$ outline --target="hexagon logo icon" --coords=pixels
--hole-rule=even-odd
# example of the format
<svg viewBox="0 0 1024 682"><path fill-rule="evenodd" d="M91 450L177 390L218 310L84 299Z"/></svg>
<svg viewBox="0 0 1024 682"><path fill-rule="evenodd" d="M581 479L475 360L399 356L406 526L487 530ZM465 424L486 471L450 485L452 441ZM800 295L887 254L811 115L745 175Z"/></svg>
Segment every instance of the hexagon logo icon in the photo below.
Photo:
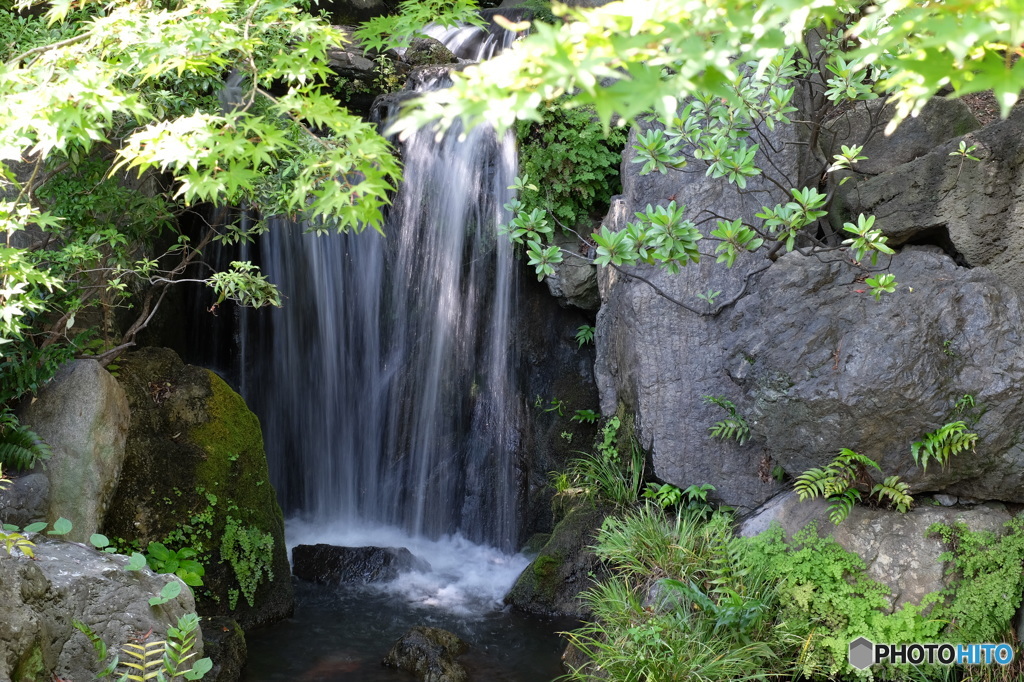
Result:
<svg viewBox="0 0 1024 682"><path fill-rule="evenodd" d="M864 637L860 637L850 642L849 647L849 662L851 666L862 671L875 663L874 656L874 644L869 640Z"/></svg>

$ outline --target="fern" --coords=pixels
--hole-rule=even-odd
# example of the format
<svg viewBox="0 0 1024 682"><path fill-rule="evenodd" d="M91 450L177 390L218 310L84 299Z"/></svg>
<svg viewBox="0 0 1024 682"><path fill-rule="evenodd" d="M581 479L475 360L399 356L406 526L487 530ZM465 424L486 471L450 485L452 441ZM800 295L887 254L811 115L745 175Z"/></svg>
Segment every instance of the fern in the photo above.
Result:
<svg viewBox="0 0 1024 682"><path fill-rule="evenodd" d="M714 404L727 411L729 416L709 427L710 436L722 440L736 440L738 444L742 445L749 439L750 431L748 424L742 416L738 414L737 408L732 402L722 397L708 395L703 397L705 404Z"/></svg>
<svg viewBox="0 0 1024 682"><path fill-rule="evenodd" d="M880 500L887 498L894 504L897 511L903 513L909 510L913 503L913 499L909 492L909 486L907 483L900 481L898 476L895 475L885 478L883 482L875 485L871 491L871 495Z"/></svg>
<svg viewBox="0 0 1024 682"><path fill-rule="evenodd" d="M956 421L944 425L934 432L928 433L919 441L914 442L911 446L911 453L915 463L925 471L930 460L936 460L943 469L947 466L950 457L966 450L974 450L978 437L976 433L969 432L963 421Z"/></svg>
<svg viewBox="0 0 1024 682"><path fill-rule="evenodd" d="M0 413L0 465L6 465L17 471L25 471L30 469L39 461L49 459L51 455L51 449L37 434L21 424L10 410Z"/></svg>
<svg viewBox="0 0 1024 682"><path fill-rule="evenodd" d="M855 488L850 487L833 495L828 498L829 504L828 510L829 514L829 520L835 525L841 524L848 516L854 505L861 500L861 492Z"/></svg>
<svg viewBox="0 0 1024 682"><path fill-rule="evenodd" d="M829 520L837 526L847 518L854 505L862 499L862 492L855 487L858 480L865 479L870 483L870 478L866 472L870 469L880 470L878 464L870 458L844 447L828 466L807 470L795 478L794 489L801 501L821 497L828 501ZM914 500L909 494L909 485L899 481L898 476L891 476L872 488L869 494L880 501L888 498L900 512L908 511Z"/></svg>
<svg viewBox="0 0 1024 682"><path fill-rule="evenodd" d="M163 640L156 640L143 644L127 643L123 645L122 650L126 657L120 665L126 669L120 679L135 682L145 682L149 680L164 678L164 655L167 643Z"/></svg>

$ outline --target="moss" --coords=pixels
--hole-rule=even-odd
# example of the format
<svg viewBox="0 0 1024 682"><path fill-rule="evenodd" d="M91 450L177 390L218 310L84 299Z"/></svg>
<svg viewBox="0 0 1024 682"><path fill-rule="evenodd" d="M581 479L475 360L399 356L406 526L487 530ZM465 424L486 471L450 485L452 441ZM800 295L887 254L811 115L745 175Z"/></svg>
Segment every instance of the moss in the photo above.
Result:
<svg viewBox="0 0 1024 682"><path fill-rule="evenodd" d="M539 578L542 579L552 574L557 568L562 561L551 555L541 555L536 558L532 565L534 574Z"/></svg>
<svg viewBox="0 0 1024 682"><path fill-rule="evenodd" d="M205 569L204 585L195 591L201 616L230 615L247 628L289 615L292 603L283 518L270 482L259 421L236 392L211 371L184 364L171 350L149 348L130 355L123 361L120 378L128 396L133 416L121 480L105 524L105 533L121 545L143 549L152 541L163 542L174 550L189 546L200 552L198 559ZM237 610L231 608L240 593L245 596Z"/></svg>
<svg viewBox="0 0 1024 682"><path fill-rule="evenodd" d="M13 682L43 682L51 679L46 673L42 649L39 643L36 641L26 654L22 656L14 670L12 678Z"/></svg>
<svg viewBox="0 0 1024 682"><path fill-rule="evenodd" d="M207 403L208 420L193 428L189 435L192 441L206 452L206 456L196 468L196 486L225 498L228 506L238 506L238 517L242 522L254 525L264 530L283 522L282 514L273 499L259 420L248 408L243 399L215 374L206 369L209 378L211 393Z"/></svg>

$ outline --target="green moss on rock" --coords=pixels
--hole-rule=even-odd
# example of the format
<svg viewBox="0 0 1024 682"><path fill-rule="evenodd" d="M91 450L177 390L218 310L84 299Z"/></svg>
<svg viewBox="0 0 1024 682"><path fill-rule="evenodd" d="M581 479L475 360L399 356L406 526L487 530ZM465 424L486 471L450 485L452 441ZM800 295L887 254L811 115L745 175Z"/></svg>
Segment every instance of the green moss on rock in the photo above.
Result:
<svg viewBox="0 0 1024 682"><path fill-rule="evenodd" d="M283 518L270 482L259 421L240 396L212 371L184 364L177 355L167 349L147 348L125 357L118 375L128 397L132 416L121 480L106 519L104 532L120 544L145 548L151 540L163 542L175 550L187 545L199 550L206 573L203 586L195 590L201 615L231 615L246 629L288 616L293 606Z"/></svg>
<svg viewBox="0 0 1024 682"><path fill-rule="evenodd" d="M22 656L14 670L12 678L13 682L48 682L50 678L46 671L42 649L39 643L35 642L33 646Z"/></svg>
<svg viewBox="0 0 1024 682"><path fill-rule="evenodd" d="M587 503L573 508L556 526L537 558L520 576L504 601L527 612L545 615L566 615L584 618L586 614L578 598L579 593L593 585L604 573L603 567L590 548L605 517L612 512L610 508Z"/></svg>

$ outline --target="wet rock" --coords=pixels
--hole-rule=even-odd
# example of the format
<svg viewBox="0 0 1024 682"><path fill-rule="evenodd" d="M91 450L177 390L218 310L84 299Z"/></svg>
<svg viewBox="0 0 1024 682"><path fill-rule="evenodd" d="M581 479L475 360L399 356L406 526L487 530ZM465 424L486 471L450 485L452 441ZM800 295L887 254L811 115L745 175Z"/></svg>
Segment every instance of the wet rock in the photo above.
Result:
<svg viewBox="0 0 1024 682"><path fill-rule="evenodd" d="M421 682L464 682L469 679L466 670L455 659L467 650L468 646L458 637L452 633L439 628L416 626L411 629L396 642L383 661L384 665L413 673Z"/></svg>
<svg viewBox="0 0 1024 682"><path fill-rule="evenodd" d="M188 545L197 550L205 571L199 606L201 616L229 615L246 628L275 621L292 614L293 600L283 518L270 482L259 420L247 407L243 399L212 371L185 364L172 350L146 348L121 358L119 376L132 410L132 426L126 443L127 455L116 495L106 518L104 533L146 546L152 541L167 542L174 551Z"/></svg>
<svg viewBox="0 0 1024 682"><path fill-rule="evenodd" d="M863 271L851 265L788 254L762 275L755 290L723 317L726 383L719 390L740 391L738 406L768 457L792 476L828 463L844 447L872 458L880 467L879 477L898 475L916 492L937 492L992 500L1024 501L1024 445L1016 425L1024 421L1024 359L1022 310L1017 294L986 269L963 269L935 247L909 247L892 259L890 270L900 285L894 293L875 301L859 282ZM911 444L947 423L963 418L978 435L976 450L951 457L946 467L933 462L926 471L911 459ZM958 412L955 403L968 393L979 408Z"/></svg>
<svg viewBox="0 0 1024 682"><path fill-rule="evenodd" d="M521 574L505 599L506 603L527 612L546 616L565 615L585 619L590 614L579 599L579 594L592 586L605 575L605 569L591 549L596 539L596 532L612 509L585 504L573 508L556 526L550 538L533 561Z"/></svg>
<svg viewBox="0 0 1024 682"><path fill-rule="evenodd" d="M939 556L948 549L937 536L928 536L927 531L932 524L951 525L962 520L972 531L989 531L998 533L1011 516L1001 504L985 505L966 510L932 506L922 506L903 514L856 505L842 524L835 526L828 519L828 504L819 499L800 502L794 491L773 500L756 514L740 525L739 533L744 536L758 535L773 522L780 523L788 538L811 523L816 523L819 534L829 534L846 550L857 554L865 561L868 576L890 588L892 605L897 607L907 602L918 605L924 596L948 586L947 565Z"/></svg>
<svg viewBox="0 0 1024 682"><path fill-rule="evenodd" d="M238 622L231 618L216 616L203 619L202 623L204 638L205 655L211 658L213 668L203 679L207 682L236 682L241 679L247 656L247 647L244 632Z"/></svg>
<svg viewBox="0 0 1024 682"><path fill-rule="evenodd" d="M100 529L105 514L112 501L126 454L125 446L130 422L128 401L121 386L97 361L77 359L62 367L57 374L20 413L21 421L51 446L52 456L42 471L48 479L47 517L52 521L63 516L74 523L68 539L84 542ZM43 486L33 485L33 490L43 492Z"/></svg>
<svg viewBox="0 0 1024 682"><path fill-rule="evenodd" d="M435 38L425 36L414 38L410 43L403 56L404 61L411 66L440 65L457 63L458 59L445 45Z"/></svg>
<svg viewBox="0 0 1024 682"><path fill-rule="evenodd" d="M426 561L414 556L407 548L357 547L344 547L325 544L298 545L292 549L293 572L296 577L323 584L388 582L397 578L400 573L414 570L427 572L431 568Z"/></svg>
<svg viewBox="0 0 1024 682"><path fill-rule="evenodd" d="M596 311L600 305L596 267L584 258L577 258L569 256L554 266L555 272L544 279L552 296L557 297L562 305L571 305L587 311ZM576 237L559 232L555 235L553 243L572 253L579 253L579 241ZM581 256L588 255L584 252Z"/></svg>
<svg viewBox="0 0 1024 682"><path fill-rule="evenodd" d="M191 591L185 586L177 598L155 608L148 603L169 582L181 582L173 575L156 575L148 570L126 571L127 557L99 552L82 545L33 534L35 560L30 559L16 550L10 554L0 550L0 599L3 615L0 619L0 679L20 682L53 679L92 680L103 666L98 662L89 640L72 626L73 619L84 623L106 642L111 651L151 630L156 637L162 638L179 617L196 610ZM202 656L202 636L196 644L197 659Z"/></svg>

